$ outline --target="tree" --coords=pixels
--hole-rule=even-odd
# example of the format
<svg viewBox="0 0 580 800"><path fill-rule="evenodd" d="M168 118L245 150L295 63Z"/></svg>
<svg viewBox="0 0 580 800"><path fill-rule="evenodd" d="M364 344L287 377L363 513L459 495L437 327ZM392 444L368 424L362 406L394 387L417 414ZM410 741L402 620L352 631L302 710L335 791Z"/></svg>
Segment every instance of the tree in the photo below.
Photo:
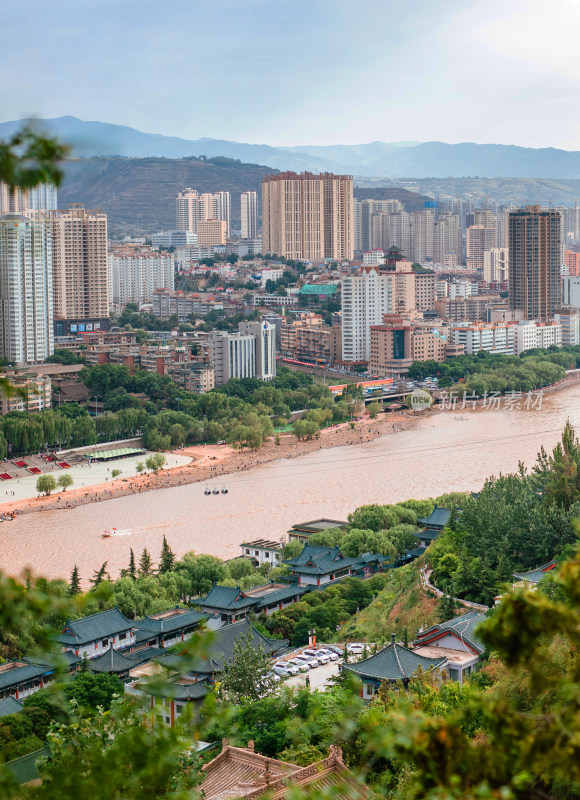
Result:
<svg viewBox="0 0 580 800"><path fill-rule="evenodd" d="M129 566L127 571L128 575L132 580L136 580L137 576L134 553L133 549L131 547L130 552L130 559Z"/></svg>
<svg viewBox="0 0 580 800"><path fill-rule="evenodd" d="M183 557L182 561L175 566L179 571L183 570L187 575L189 583L189 593L195 596L199 596L207 594L212 587L213 583L218 583L226 578L226 569L221 559L213 556L188 552Z"/></svg>
<svg viewBox="0 0 580 800"><path fill-rule="evenodd" d="M162 469L165 463L166 459L164 453L154 453L146 459L146 464L147 468L154 471L155 473Z"/></svg>
<svg viewBox="0 0 580 800"><path fill-rule="evenodd" d="M147 549L143 549L140 559L139 566L139 576L145 576L150 575L152 571L152 562L151 557Z"/></svg>
<svg viewBox="0 0 580 800"><path fill-rule="evenodd" d="M164 535L163 539L160 562L159 571L161 573L165 573L170 572L174 569L175 557L172 551L167 542L165 535Z"/></svg>
<svg viewBox="0 0 580 800"><path fill-rule="evenodd" d="M121 474L121 470L119 469L113 469L111 473L111 477L114 479L120 475Z"/></svg>
<svg viewBox="0 0 580 800"><path fill-rule="evenodd" d="M136 463L136 469L137 473L141 474L145 469L146 468L144 462L141 461Z"/></svg>
<svg viewBox="0 0 580 800"><path fill-rule="evenodd" d="M378 402L374 401L369 404L368 409L369 415L371 419L375 419L381 409L381 405Z"/></svg>
<svg viewBox="0 0 580 800"><path fill-rule="evenodd" d="M440 623L441 622L445 622L455 617L457 613L457 605L452 593L452 588L448 585L445 593L439 602L437 610Z"/></svg>
<svg viewBox="0 0 580 800"><path fill-rule="evenodd" d="M67 145L61 144L57 139L45 136L34 130L31 126L27 125L17 132L7 142L0 142L0 181L7 184L12 193L16 188L29 189L44 183L51 184L58 187L61 183L64 176L60 163L64 160L70 149Z"/></svg>
<svg viewBox="0 0 580 800"><path fill-rule="evenodd" d="M228 697L235 702L240 702L244 700L255 702L272 692L275 683L271 676L271 660L265 653L261 642L256 646L253 641L252 633L248 631L245 635L238 638L235 643L232 659L226 664L223 676L223 687Z"/></svg>
<svg viewBox="0 0 580 800"><path fill-rule="evenodd" d="M64 685L63 692L69 701L74 700L83 708L95 711L99 706L106 710L110 709L114 696L123 697L123 684L117 676L105 673L82 672L74 676L73 680Z"/></svg>
<svg viewBox="0 0 580 800"><path fill-rule="evenodd" d="M94 590L102 581L110 579L106 569L108 561L105 561L98 570L95 570L93 576L91 580L91 585Z"/></svg>
<svg viewBox="0 0 580 800"><path fill-rule="evenodd" d="M65 473L58 476L57 483L59 487L66 491L67 487L73 485L73 479L71 475L67 473Z"/></svg>
<svg viewBox="0 0 580 800"><path fill-rule="evenodd" d="M349 383L342 392L342 399L346 404L350 416L352 417L359 412L363 404L364 396L363 387L355 383Z"/></svg>
<svg viewBox="0 0 580 800"><path fill-rule="evenodd" d="M55 479L52 475L46 474L38 477L36 484L36 491L48 497L57 487L57 483Z"/></svg>
<svg viewBox="0 0 580 800"><path fill-rule="evenodd" d="M81 591L79 573L77 565L75 565L71 574L69 585L69 594L72 596L80 593Z"/></svg>

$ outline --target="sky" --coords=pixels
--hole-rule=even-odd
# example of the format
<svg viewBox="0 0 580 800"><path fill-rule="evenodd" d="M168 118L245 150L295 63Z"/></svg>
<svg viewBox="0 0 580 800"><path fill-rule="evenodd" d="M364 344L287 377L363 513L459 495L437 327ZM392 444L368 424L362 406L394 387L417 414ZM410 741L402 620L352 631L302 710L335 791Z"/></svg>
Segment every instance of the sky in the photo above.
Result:
<svg viewBox="0 0 580 800"><path fill-rule="evenodd" d="M374 141L475 141L580 150L580 0L286 0L57 0L56 4L31 0L26 5L4 4L0 34L2 65L0 89L0 122L29 116L56 117L65 115L132 126L140 130L192 139L207 137L273 145L352 144Z"/></svg>

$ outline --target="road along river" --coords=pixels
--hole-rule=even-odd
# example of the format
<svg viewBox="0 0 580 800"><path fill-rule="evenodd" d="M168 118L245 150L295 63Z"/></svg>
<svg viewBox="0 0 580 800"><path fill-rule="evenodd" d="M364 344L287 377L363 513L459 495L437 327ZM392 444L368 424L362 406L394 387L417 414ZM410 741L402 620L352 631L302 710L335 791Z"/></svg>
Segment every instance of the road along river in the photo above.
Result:
<svg viewBox="0 0 580 800"><path fill-rule="evenodd" d="M78 565L84 583L105 560L112 577L128 564L130 547L138 554L146 547L157 562L164 533L177 556L191 550L229 558L238 555L240 543L256 538L280 539L293 524L321 517L346 520L347 514L364 503L393 503L410 497L423 498L451 491L477 491L488 476L515 471L520 460L531 466L542 443L549 450L557 441L568 416L580 433L580 388L579 384L544 397L541 409L528 410L442 411L420 420L413 429L388 434L368 443L319 450L303 456L271 462L247 471L208 481L147 492L71 509L29 514L0 525L0 569L16 575L25 567L51 578L68 577L74 565ZM228 488L228 494L204 496L204 488ZM118 536L102 538L102 531L116 527Z"/></svg>

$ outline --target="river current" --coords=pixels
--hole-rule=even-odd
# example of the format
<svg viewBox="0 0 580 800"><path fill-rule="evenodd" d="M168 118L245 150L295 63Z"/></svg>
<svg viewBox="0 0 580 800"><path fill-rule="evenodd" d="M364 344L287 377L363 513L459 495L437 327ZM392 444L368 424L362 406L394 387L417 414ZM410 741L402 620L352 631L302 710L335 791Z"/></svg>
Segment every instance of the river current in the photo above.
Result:
<svg viewBox="0 0 580 800"><path fill-rule="evenodd" d="M346 520L348 513L362 504L398 502L410 497L423 498L453 491L478 491L487 477L515 471L521 459L530 468L542 443L549 450L557 441L568 416L580 433L580 386L576 385L543 398L542 409L440 412L417 422L413 429L388 434L370 443L321 450L299 457L277 461L211 481L157 490L66 510L28 514L0 525L0 570L16 575L26 567L49 578L68 577L75 563L85 584L95 570L106 560L112 577L128 564L130 547L137 556L146 547L157 563L164 533L177 557L189 550L229 558L240 555L240 543L258 538L280 540L293 524L323 517ZM227 494L204 496L205 487L229 489ZM115 526L119 535L103 539L100 533Z"/></svg>

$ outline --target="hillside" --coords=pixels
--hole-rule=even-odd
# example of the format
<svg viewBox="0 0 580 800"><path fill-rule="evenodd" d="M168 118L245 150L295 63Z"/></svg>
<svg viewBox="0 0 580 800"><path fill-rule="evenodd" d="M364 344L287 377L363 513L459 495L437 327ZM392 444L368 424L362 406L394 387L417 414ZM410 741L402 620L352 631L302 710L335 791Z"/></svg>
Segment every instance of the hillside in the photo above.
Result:
<svg viewBox="0 0 580 800"><path fill-rule="evenodd" d="M201 192L228 190L232 192L232 220L238 220L240 215L240 192L251 190L260 191L262 177L274 171L267 167L224 159L205 160L196 158L180 159L149 158L145 159L110 158L72 159L65 164L66 175L63 185L59 190L59 206L65 207L70 203L83 203L85 207L103 209L109 216L109 232L116 236L122 233L150 233L175 227L175 199L179 191L191 186Z"/></svg>
<svg viewBox="0 0 580 800"><path fill-rule="evenodd" d="M378 141L351 145L329 145L275 146L207 138L189 139L142 132L129 127L96 121L83 121L70 115L53 119L37 120L37 125L72 145L74 155L82 157L105 156L180 158L194 156L224 156L248 162L258 163L282 170L332 171L370 177L386 176L414 178L424 176L439 178L471 176L488 177L513 177L576 180L580 178L580 152L551 148L531 148L512 145L465 142L454 144L436 141L391 143ZM11 135L23 124L22 120L0 123L0 140Z"/></svg>
<svg viewBox="0 0 580 800"><path fill-rule="evenodd" d="M428 627L437 621L437 612L438 600L424 591L420 585L419 572L423 562L422 558L407 566L391 571L387 585L377 596L370 605L354 616L340 631L340 638L348 640L364 640L374 642L389 642L392 633L396 634L398 640L402 640L406 627L409 641L416 637L418 629Z"/></svg>
<svg viewBox="0 0 580 800"><path fill-rule="evenodd" d="M407 212L419 211L423 209L425 201L433 198L427 195L418 193L407 189L394 186L379 186L373 184L374 188L365 188L360 185L362 181L357 180L354 189L354 197L358 200L372 199L379 200L396 199L400 201Z"/></svg>

